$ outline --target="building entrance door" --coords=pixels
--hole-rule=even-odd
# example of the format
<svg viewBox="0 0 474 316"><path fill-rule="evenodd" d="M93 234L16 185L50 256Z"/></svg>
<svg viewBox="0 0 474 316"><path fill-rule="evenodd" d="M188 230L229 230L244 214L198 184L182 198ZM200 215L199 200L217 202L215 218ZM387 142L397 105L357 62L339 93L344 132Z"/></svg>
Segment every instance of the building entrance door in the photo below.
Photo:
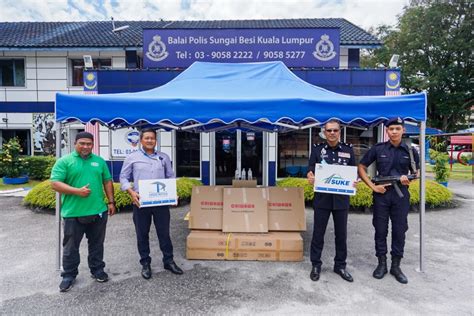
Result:
<svg viewBox="0 0 474 316"><path fill-rule="evenodd" d="M243 132L238 130L233 132L225 131L215 133L215 158L216 164L215 168L216 178L215 185L231 185L232 181L235 177L236 170L239 170L239 175L245 169L247 179L249 170L251 170L253 179L257 179L258 184L262 184L263 138L261 132Z"/></svg>

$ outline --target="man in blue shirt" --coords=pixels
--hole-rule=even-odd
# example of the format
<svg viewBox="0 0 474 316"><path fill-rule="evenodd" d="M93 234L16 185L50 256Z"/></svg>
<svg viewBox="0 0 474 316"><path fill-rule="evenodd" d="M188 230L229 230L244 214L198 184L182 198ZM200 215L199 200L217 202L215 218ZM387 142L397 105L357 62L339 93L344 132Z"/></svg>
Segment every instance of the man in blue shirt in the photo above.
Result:
<svg viewBox="0 0 474 316"><path fill-rule="evenodd" d="M141 131L140 137L141 149L131 154L125 160L120 175L121 190L129 192L133 202L133 219L136 231L138 251L140 256L140 263L142 266L142 277L149 280L152 277L149 238L150 229L152 218L154 223L163 257L164 268L175 274L183 274L183 272L176 264L173 259L173 248L169 232L170 220L170 211L168 206L160 206L140 208L139 180L162 179L175 177L169 156L164 153L155 151L157 142L155 129L145 129ZM130 182L133 178L133 188Z"/></svg>
<svg viewBox="0 0 474 316"><path fill-rule="evenodd" d="M409 172L416 173L419 167L419 157L418 152L402 142L404 120L399 117L386 121L386 131L389 137L389 141L376 144L366 153L360 162L358 169L360 178L372 189L374 202L373 213L373 225L375 229L375 248L378 259L378 265L372 276L377 279L382 279L387 272L387 241L389 218L392 223L392 236L391 253L392 259L390 273L402 284L408 283L408 279L400 269L400 263L404 253L405 234L408 229L407 219L410 203L410 195L408 189L410 181L407 176ZM376 161L376 168L379 176L395 176L400 178L402 197L398 195L392 184L376 185L368 178L366 168Z"/></svg>

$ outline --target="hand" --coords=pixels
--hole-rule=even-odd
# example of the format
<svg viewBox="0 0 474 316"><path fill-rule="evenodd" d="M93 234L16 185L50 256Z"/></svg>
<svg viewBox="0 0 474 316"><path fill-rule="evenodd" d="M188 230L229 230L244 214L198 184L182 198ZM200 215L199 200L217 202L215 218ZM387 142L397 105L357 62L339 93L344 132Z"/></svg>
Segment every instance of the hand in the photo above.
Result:
<svg viewBox="0 0 474 316"><path fill-rule="evenodd" d="M134 191L131 191L130 194L132 199L132 203L136 205L138 207L140 207L140 198L138 193Z"/></svg>
<svg viewBox="0 0 474 316"><path fill-rule="evenodd" d="M89 188L89 184L86 185L78 189L77 194L78 195L82 197L88 197L90 195L91 191Z"/></svg>
<svg viewBox="0 0 474 316"><path fill-rule="evenodd" d="M312 185L314 185L314 179L315 179L314 175L312 171L309 171L307 174L307 178L308 182Z"/></svg>
<svg viewBox="0 0 474 316"><path fill-rule="evenodd" d="M406 175L402 175L400 178L400 181L402 185L408 186L410 183L410 181Z"/></svg>
<svg viewBox="0 0 474 316"><path fill-rule="evenodd" d="M372 190L377 193L384 194L386 191L385 187L392 185L389 183L387 184L379 185L375 185L373 189Z"/></svg>
<svg viewBox="0 0 474 316"><path fill-rule="evenodd" d="M115 204L108 204L108 214L109 216L113 216L116 212L116 209Z"/></svg>

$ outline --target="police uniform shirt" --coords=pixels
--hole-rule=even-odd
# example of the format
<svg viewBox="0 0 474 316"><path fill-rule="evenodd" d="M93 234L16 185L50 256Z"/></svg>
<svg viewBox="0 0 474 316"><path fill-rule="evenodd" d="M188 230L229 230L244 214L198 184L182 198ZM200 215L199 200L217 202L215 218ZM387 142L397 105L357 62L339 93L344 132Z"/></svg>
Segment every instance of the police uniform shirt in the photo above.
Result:
<svg viewBox="0 0 474 316"><path fill-rule="evenodd" d="M352 146L351 144L339 143L333 148L327 143L322 143L313 146L309 162L308 170L315 172L315 164L319 163L322 164L332 164L350 166L355 166L355 158ZM314 195L314 207L317 208L331 209L336 210L349 208L349 196L345 195L315 192Z"/></svg>
<svg viewBox="0 0 474 316"><path fill-rule="evenodd" d="M398 146L392 145L390 141L379 143L375 145L365 154L360 163L367 167L371 165L376 160L376 169L379 176L395 176L408 175L411 166L410 151L408 145L403 142ZM414 159L417 171L419 168L419 156L417 151L412 149Z"/></svg>

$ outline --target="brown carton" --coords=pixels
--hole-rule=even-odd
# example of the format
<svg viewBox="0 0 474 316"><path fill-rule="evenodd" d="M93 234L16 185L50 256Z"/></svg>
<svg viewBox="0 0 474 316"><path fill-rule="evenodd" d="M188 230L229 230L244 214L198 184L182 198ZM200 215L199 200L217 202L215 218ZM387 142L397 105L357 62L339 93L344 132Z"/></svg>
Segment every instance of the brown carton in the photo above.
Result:
<svg viewBox="0 0 474 316"><path fill-rule="evenodd" d="M269 231L305 231L306 229L305 209L304 198L304 188L288 187L268 187L269 195L268 213L269 217Z"/></svg>
<svg viewBox="0 0 474 316"><path fill-rule="evenodd" d="M253 188L257 187L257 180L232 180L232 186L235 187L244 187Z"/></svg>
<svg viewBox="0 0 474 316"><path fill-rule="evenodd" d="M295 232L276 232L260 234L232 233L225 233L214 231L191 231L187 238L187 259L216 260L247 260L270 261L303 261L303 241L300 234Z"/></svg>
<svg viewBox="0 0 474 316"><path fill-rule="evenodd" d="M189 229L196 229L222 230L223 195L223 186L194 186L192 190L191 203L191 210L189 216Z"/></svg>
<svg viewBox="0 0 474 316"><path fill-rule="evenodd" d="M249 233L256 232L268 232L268 214L267 209L268 205L268 191L264 188L224 188L223 201L224 202L222 232L245 232Z"/></svg>

